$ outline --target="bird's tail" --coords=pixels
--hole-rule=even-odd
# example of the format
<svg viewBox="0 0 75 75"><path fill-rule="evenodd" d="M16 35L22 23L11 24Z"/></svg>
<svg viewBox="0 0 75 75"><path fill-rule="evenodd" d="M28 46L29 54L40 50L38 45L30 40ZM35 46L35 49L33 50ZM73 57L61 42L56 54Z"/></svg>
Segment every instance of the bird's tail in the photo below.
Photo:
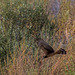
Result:
<svg viewBox="0 0 75 75"><path fill-rule="evenodd" d="M59 50L46 56L43 57L45 58L56 55L57 54L66 54L66 51L64 49L60 48Z"/></svg>
<svg viewBox="0 0 75 75"><path fill-rule="evenodd" d="M64 49L60 48L59 50L54 53L56 54L66 54L66 51Z"/></svg>

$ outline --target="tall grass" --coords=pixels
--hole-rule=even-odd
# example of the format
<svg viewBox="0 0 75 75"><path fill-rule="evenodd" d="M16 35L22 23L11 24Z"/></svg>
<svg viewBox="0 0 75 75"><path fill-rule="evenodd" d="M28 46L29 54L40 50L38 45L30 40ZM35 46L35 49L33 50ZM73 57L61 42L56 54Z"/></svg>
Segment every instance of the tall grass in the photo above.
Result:
<svg viewBox="0 0 75 75"><path fill-rule="evenodd" d="M58 14L56 18L53 13L50 13L51 6L50 8L49 3L50 5L49 1L46 0L42 1L44 0L37 1L39 0L23 0L15 1L17 0L11 1L7 1L3 0L0 4L4 4L1 6L0 7L0 28L0 74L3 75L74 75L75 73L75 49L75 34L75 18L74 20L75 10L74 5L75 4L71 5L71 1L67 1L67 0L60 1L60 9ZM42 38L51 45L54 49L55 50L57 50L62 47L67 51L67 54L65 55L56 55L52 57L45 59L43 59L44 53L38 48L36 48L36 44L35 44L34 40L36 37L40 37Z"/></svg>

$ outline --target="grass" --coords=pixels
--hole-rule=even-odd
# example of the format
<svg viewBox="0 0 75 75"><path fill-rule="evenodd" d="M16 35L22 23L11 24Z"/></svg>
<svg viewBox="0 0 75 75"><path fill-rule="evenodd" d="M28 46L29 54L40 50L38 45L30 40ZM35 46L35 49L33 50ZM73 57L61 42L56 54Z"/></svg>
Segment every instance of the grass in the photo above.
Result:
<svg viewBox="0 0 75 75"><path fill-rule="evenodd" d="M70 42L66 49L67 53L66 55L56 55L52 57L46 59L42 59L43 55L43 53L44 52L40 51L40 59L38 62L38 50L36 50L36 52L33 58L33 53L31 49L30 50L27 54L25 54L26 48L24 44L25 43L22 43L21 47L22 48L17 51L17 56L15 51L13 55L12 54L12 59L9 63L9 58L7 55L8 60L7 58L7 62L3 68L0 68L1 70L1 75L39 75L37 74L44 75L49 75L47 74L54 75L60 75L58 74L63 75L63 74L66 75L74 75L75 71L75 67L73 66L75 66L75 62L74 59L75 61L74 56L75 58L74 54L75 52L73 47L72 49Z"/></svg>
<svg viewBox="0 0 75 75"><path fill-rule="evenodd" d="M18 19L19 9L23 7L23 1L21 1L18 3L13 4L14 2L15 1L10 1L10 4L11 8L13 8L12 10L12 14L15 16L11 18L11 16L5 13L3 13L7 15L2 15L8 18L7 19L2 21L2 19L0 19L0 28L1 33L0 37L2 38L1 40L2 44L0 48L0 50L2 50L2 46L4 47L3 51L5 50L9 50L8 54L5 56L4 63L5 63L4 66L1 64L1 59L0 62L0 75L75 75L75 21L74 17L75 13L75 8L72 7L75 5L70 5L70 1L67 2L67 0L63 0L63 2L61 2L60 9L60 10L57 16L57 19L55 19L53 14L49 12L48 17L48 19L51 21L47 24L49 25L44 25L41 31L40 32L40 36L53 47L55 51L62 47L67 51L67 54L65 55L56 55L52 57L46 58L48 59L43 59L44 54L42 50L39 51L39 48L36 48L36 46L34 44L35 34L39 33L39 29L37 32L37 30L34 31L35 28L36 30L36 25L35 27L34 25L42 23L42 21L38 23L38 22L36 19L36 22L34 23L31 22L35 21L34 18L37 19L36 14L35 14L32 12L33 15L32 16L30 11L28 11L30 7L31 6L26 7L28 8L27 10L31 17L29 19L29 16L28 14L26 15L28 18L27 18L30 22L27 22L27 24L22 24L22 25L27 27L28 29L29 27L29 33L27 29L22 30L21 28L20 34L22 38L22 40L20 42L18 41L20 43L20 47L16 42L15 37L15 32L16 28L18 31L17 27L15 28L13 32L10 30L12 30L12 18L16 18L14 21L13 19L15 25L13 26L16 26L17 21L16 23L17 18L20 22L21 21L22 23L25 18L24 17ZM4 3L3 4L0 8L1 8L0 10L1 11L0 14L2 13L1 9L2 11L5 7L6 9L6 2L3 0L4 1L0 4ZM37 18L39 13L40 14L40 18L42 18L40 12L42 9L41 7L41 9L37 7L36 10L41 10L37 13ZM46 12L46 6L45 2L48 0L44 0L44 3L43 8L44 8L46 13L49 11ZM10 35L9 33L12 32L12 34L14 38L12 38L12 45L11 42ZM13 43L14 46L13 47L13 52L11 52L10 44L11 44L11 48ZM33 0L32 0L28 3L32 4L35 1ZM8 11L9 11L10 14L9 7L7 6L8 8L3 12ZM17 8L17 16L14 14L16 10ZM43 0L40 0L39 3L40 5L41 3ZM38 4L38 0L34 3ZM23 9L22 9L21 9L23 14L24 14ZM44 13L45 17L46 19L46 15ZM30 19L32 19L34 20L30 21ZM30 29L32 27L33 25L33 29ZM29 35L25 35L25 33L27 34ZM10 5L9 4L7 1L8 5ZM4 28L1 29L1 27L2 27ZM46 20L45 18L44 22ZM34 34L31 33L34 32ZM31 45L28 44L32 43L31 44ZM3 54L2 57L4 56ZM20 5L19 7L19 3ZM2 6L3 8L2 10ZM14 13L13 11L14 9ZM36 11L34 12L36 13ZM10 24L10 28L9 26ZM37 27L39 28L39 26ZM8 43L7 41L8 39ZM10 53L10 57L9 56ZM11 59L9 58L11 57ZM49 6L49 3L48 4ZM13 6L14 5L16 6ZM47 7L48 9L48 6ZM66 7L63 7L64 6ZM66 15L63 15L64 14Z"/></svg>

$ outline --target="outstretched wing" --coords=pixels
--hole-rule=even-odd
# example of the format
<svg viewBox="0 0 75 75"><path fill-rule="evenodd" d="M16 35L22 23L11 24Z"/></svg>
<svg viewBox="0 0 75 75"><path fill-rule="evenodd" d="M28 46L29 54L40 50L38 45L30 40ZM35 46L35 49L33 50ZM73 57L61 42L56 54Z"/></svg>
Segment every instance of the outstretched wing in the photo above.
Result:
<svg viewBox="0 0 75 75"><path fill-rule="evenodd" d="M38 46L43 50L45 54L49 54L54 52L53 48L46 42L42 39L40 38L38 38L37 41Z"/></svg>
<svg viewBox="0 0 75 75"><path fill-rule="evenodd" d="M43 49L42 49L45 53L46 54L50 54L54 52L53 48L47 44L42 44Z"/></svg>

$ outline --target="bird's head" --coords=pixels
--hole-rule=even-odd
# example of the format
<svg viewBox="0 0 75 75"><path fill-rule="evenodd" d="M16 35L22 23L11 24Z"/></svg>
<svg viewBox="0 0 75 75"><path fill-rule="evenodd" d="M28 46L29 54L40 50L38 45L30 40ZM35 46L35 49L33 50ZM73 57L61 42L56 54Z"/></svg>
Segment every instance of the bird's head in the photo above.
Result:
<svg viewBox="0 0 75 75"><path fill-rule="evenodd" d="M41 41L41 38L37 38L34 40L37 44L39 41L40 39Z"/></svg>

